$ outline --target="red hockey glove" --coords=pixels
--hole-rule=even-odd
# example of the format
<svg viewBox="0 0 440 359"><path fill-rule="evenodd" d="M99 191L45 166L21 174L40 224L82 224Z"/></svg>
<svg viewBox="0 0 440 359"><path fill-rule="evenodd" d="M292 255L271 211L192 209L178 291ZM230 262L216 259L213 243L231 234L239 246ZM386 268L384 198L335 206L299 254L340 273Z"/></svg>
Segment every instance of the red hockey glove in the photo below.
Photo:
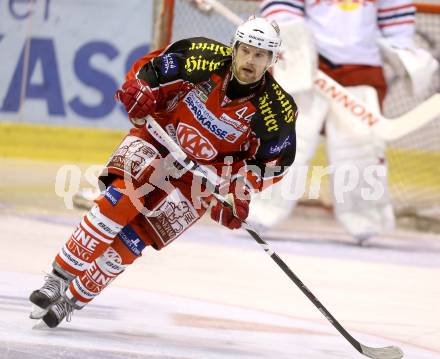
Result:
<svg viewBox="0 0 440 359"><path fill-rule="evenodd" d="M142 127L145 123L144 117L154 112L156 107L156 99L148 83L140 79L135 79L133 80L129 80L124 83L121 89L117 90L115 94L115 100L121 102L124 106L133 125L137 127Z"/></svg>
<svg viewBox="0 0 440 359"><path fill-rule="evenodd" d="M242 182L235 181L231 186L230 192L227 198L230 205L230 207L218 202L211 208L211 218L214 220L231 229L237 229L241 227L243 221L249 216L250 193L247 187Z"/></svg>

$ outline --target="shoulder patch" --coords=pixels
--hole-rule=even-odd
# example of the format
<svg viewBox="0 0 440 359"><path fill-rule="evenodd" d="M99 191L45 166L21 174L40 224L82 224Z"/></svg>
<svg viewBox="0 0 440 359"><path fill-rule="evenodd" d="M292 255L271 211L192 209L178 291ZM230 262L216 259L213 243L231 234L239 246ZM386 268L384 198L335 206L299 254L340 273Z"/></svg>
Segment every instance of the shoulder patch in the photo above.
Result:
<svg viewBox="0 0 440 359"><path fill-rule="evenodd" d="M272 141L268 143L267 150L267 155L277 155L290 146L294 143L292 135L289 135L283 139L279 141Z"/></svg>
<svg viewBox="0 0 440 359"><path fill-rule="evenodd" d="M163 76L167 77L174 76L178 73L179 69L177 58L178 57L174 54L166 54L161 57L160 70Z"/></svg>

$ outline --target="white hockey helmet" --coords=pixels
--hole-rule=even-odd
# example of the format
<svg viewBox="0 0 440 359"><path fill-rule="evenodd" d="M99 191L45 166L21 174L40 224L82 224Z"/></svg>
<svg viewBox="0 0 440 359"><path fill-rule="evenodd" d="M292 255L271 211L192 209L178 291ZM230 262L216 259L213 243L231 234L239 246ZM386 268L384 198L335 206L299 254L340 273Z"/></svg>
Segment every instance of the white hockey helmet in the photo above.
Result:
<svg viewBox="0 0 440 359"><path fill-rule="evenodd" d="M252 46L270 51L272 54L272 60L270 65L272 65L277 61L281 44L280 32L278 24L274 21L270 21L264 18L252 16L244 23L238 26L234 35L231 46L233 51L238 41Z"/></svg>

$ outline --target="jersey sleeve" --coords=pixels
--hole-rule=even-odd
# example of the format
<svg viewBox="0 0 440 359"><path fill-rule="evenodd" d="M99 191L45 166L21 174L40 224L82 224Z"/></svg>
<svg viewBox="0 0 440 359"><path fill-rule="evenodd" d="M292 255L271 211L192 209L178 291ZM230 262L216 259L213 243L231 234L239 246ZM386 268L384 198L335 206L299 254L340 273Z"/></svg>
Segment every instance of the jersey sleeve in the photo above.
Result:
<svg viewBox="0 0 440 359"><path fill-rule="evenodd" d="M378 25L383 36L386 37L390 44L399 48L410 48L414 47L414 42L413 38L415 33L415 17L416 11L412 0L379 0L378 5L378 11L377 15Z"/></svg>
<svg viewBox="0 0 440 359"><path fill-rule="evenodd" d="M278 22L293 20L303 19L305 15L305 7L304 0L290 0L282 1L266 0L261 3L260 8L260 15L270 20L274 20Z"/></svg>
<svg viewBox="0 0 440 359"><path fill-rule="evenodd" d="M244 159L242 169L235 175L245 177L248 187L256 193L281 180L294 161L296 152L296 136L295 125L298 113L296 104L291 96L283 90L268 73L266 88L255 100L255 106L257 110L252 120L252 133L249 152L252 155Z"/></svg>
<svg viewBox="0 0 440 359"><path fill-rule="evenodd" d="M192 85L209 79L212 73L224 71L231 62L231 52L230 47L210 39L200 37L181 40L174 43L163 50L159 50L151 53L140 59L134 64L127 75L127 79L132 79L137 78L146 81L152 89L156 97L159 111L165 109L167 101L175 97L177 93L187 88Z"/></svg>

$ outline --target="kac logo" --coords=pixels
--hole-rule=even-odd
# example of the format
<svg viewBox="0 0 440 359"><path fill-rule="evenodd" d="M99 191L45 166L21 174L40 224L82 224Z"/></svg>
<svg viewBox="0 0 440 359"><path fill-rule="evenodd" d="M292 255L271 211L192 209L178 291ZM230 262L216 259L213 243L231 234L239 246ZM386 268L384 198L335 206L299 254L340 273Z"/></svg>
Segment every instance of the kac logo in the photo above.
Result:
<svg viewBox="0 0 440 359"><path fill-rule="evenodd" d="M218 152L214 147L198 130L193 127L186 124L180 123L177 128L177 136L179 143L183 150L189 154L193 157L200 160L211 160L217 156Z"/></svg>

